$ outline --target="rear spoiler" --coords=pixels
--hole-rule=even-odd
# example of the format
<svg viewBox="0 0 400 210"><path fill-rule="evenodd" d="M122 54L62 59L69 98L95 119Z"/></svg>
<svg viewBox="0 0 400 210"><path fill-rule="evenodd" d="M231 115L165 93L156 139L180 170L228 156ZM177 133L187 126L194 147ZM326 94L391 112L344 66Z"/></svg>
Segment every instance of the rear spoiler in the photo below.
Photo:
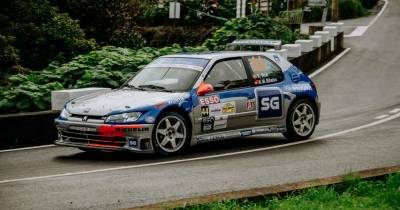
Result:
<svg viewBox="0 0 400 210"><path fill-rule="evenodd" d="M228 49L232 47L239 46L241 51L244 45L245 46L258 46L260 47L260 51L264 51L263 48L266 47L272 47L276 50L280 50L282 45L282 41L281 40L263 39L237 39L239 40L234 40L233 42L226 45L226 49Z"/></svg>

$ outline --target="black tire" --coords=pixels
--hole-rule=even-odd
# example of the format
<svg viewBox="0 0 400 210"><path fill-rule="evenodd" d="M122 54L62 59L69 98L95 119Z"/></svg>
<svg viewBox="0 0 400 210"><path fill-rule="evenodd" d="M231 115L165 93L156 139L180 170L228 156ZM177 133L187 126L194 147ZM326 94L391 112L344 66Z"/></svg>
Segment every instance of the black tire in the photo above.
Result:
<svg viewBox="0 0 400 210"><path fill-rule="evenodd" d="M286 128L287 128L286 132L282 133L287 139L296 141L308 139L313 133L315 129L317 122L317 111L314 105L308 100L304 99L301 99L294 102L291 106L286 119ZM303 109L305 105L306 109L306 113L302 113L301 117L299 117L298 111L298 107L299 108ZM311 121L307 119L312 113L312 119L313 121L311 125L308 126L311 128L307 128L304 125L310 124ZM301 128L303 125L303 133L301 133ZM305 128L308 131L304 131ZM302 124L297 124L300 122ZM307 121L306 123L303 121Z"/></svg>
<svg viewBox="0 0 400 210"><path fill-rule="evenodd" d="M178 154L183 152L190 146L191 134L191 130L187 120L180 113L174 112L166 112L161 114L154 126L152 134L152 141L153 147L156 153L163 155L169 155ZM166 118L170 123L170 128L167 127ZM172 128L175 126L176 127L178 120L180 125L176 128ZM163 145L162 143L165 141L168 142ZM172 142L175 142L175 148ZM168 141L164 139L168 137ZM161 133L166 132L163 134ZM183 135L183 137L180 136Z"/></svg>

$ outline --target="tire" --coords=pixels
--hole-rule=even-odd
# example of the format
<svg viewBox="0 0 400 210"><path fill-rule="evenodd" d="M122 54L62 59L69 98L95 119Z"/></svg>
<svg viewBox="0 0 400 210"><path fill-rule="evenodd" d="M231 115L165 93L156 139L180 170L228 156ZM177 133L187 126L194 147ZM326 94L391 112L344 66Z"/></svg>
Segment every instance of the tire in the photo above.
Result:
<svg viewBox="0 0 400 210"><path fill-rule="evenodd" d="M191 131L187 120L180 114L176 112L166 112L161 115L155 124L152 135L152 141L155 152L162 155L169 155L181 153L189 147L191 135Z"/></svg>
<svg viewBox="0 0 400 210"><path fill-rule="evenodd" d="M309 138L313 133L315 129L317 120L317 112L315 107L309 100L301 99L294 102L289 111L287 116L286 123L286 128L287 128L286 132L282 133L287 139L292 140L304 140Z"/></svg>

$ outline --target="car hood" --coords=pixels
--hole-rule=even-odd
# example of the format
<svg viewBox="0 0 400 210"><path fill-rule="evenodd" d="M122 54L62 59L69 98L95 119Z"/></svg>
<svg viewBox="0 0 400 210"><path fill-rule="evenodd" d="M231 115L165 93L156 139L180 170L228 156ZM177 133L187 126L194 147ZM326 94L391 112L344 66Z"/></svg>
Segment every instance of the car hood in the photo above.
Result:
<svg viewBox="0 0 400 210"><path fill-rule="evenodd" d="M86 115L97 116L102 116L106 115L111 112L121 112L138 108L142 109L148 106L156 105L167 102L172 102L181 101L184 97L188 97L189 93L173 93L167 92L145 91L136 90L128 89L117 89L119 90L114 90L104 93L105 92L91 94L77 98L68 103L66 107L68 111L72 114Z"/></svg>

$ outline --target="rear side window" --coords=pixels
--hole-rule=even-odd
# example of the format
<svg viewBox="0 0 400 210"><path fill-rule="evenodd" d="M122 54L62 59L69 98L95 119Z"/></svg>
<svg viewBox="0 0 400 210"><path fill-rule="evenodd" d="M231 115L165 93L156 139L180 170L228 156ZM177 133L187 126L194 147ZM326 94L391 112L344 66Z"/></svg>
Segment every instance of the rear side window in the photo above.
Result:
<svg viewBox="0 0 400 210"><path fill-rule="evenodd" d="M250 56L245 58L248 62L251 68L252 72L252 76L254 80L255 85L261 85L274 83L278 82L283 81L284 77L282 72L280 68L277 65L267 58L263 56L257 56Z"/></svg>
<svg viewBox="0 0 400 210"><path fill-rule="evenodd" d="M244 65L242 59L238 58L239 59L235 59L220 61L214 65L210 72L206 77L205 82L214 86L215 91L231 89L241 87L248 86L248 79Z"/></svg>

